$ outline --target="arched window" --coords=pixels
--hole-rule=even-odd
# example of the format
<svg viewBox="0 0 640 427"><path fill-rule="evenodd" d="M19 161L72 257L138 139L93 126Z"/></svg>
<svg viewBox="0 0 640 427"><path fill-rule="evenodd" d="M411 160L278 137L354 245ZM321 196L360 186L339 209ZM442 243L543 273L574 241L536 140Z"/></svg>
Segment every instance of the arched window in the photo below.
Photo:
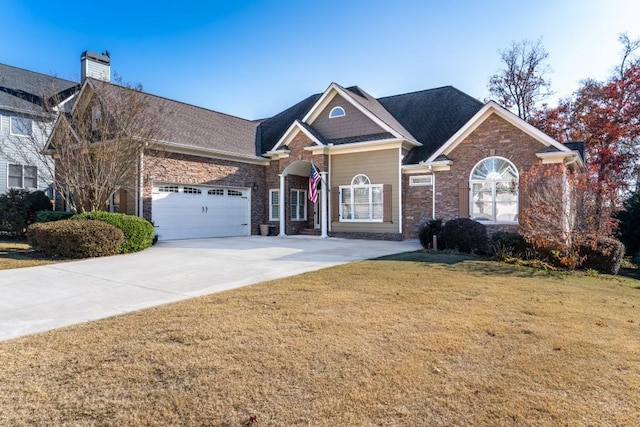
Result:
<svg viewBox="0 0 640 427"><path fill-rule="evenodd" d="M345 111L342 107L338 106L336 106L331 110L329 114L329 118L333 118L342 117L346 115Z"/></svg>
<svg viewBox="0 0 640 427"><path fill-rule="evenodd" d="M340 186L340 204L341 208L340 217L340 221L367 222L379 222L383 221L383 184L371 184L370 180L366 175L358 174L352 180L350 186Z"/></svg>
<svg viewBox="0 0 640 427"><path fill-rule="evenodd" d="M473 169L470 176L471 198L471 218L477 221L497 223L516 223L518 218L518 181L519 177L517 169L509 160L499 157L489 157L478 163Z"/></svg>

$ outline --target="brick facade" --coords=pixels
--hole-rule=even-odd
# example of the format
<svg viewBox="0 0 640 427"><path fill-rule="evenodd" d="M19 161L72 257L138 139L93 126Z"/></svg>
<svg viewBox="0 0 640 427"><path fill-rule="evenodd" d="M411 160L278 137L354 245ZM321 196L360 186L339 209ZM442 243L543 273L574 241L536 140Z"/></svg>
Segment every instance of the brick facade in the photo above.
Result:
<svg viewBox="0 0 640 427"><path fill-rule="evenodd" d="M312 162L320 172L328 171L328 156L324 155L314 155L309 151L303 148L316 145L303 132L299 132L288 145L290 152L289 157L283 158L278 160L272 161L266 169L265 176L267 192L267 204L265 204L266 219L268 219L269 208L268 193L268 189L279 189L280 183L279 175L283 173L287 167L298 161ZM285 179L285 233L290 235L298 234L304 229L314 227L314 208L311 202L307 200L307 221L291 221L291 212L290 193L291 189L297 189L308 190L308 176L294 175L288 173ZM275 225L279 234L279 221L270 221L269 225Z"/></svg>
<svg viewBox="0 0 640 427"><path fill-rule="evenodd" d="M452 219L460 217L458 187L461 180L468 182L472 169L485 158L494 156L506 158L516 166L520 175L529 170L534 164L538 164L539 160L535 154L545 149L544 145L497 115L493 113L453 150L448 156L453 163L448 171L440 171L435 173L435 218ZM403 180L404 192L404 238L415 238L420 225L432 218L432 195L433 187L409 187L409 179L406 175ZM499 230L505 230L514 231L517 226L502 224L498 225L488 225L487 229L490 234ZM526 196L520 193L520 197Z"/></svg>
<svg viewBox="0 0 640 427"><path fill-rule="evenodd" d="M214 185L245 188L251 189L251 234L259 234L259 224L264 223L268 217L268 206L265 202L269 194L265 185L265 167L260 165L236 162L229 160L214 159L182 154L170 153L147 152L144 158L144 180L143 209L144 217L151 220L152 216L151 198L154 183L176 183L200 185Z"/></svg>

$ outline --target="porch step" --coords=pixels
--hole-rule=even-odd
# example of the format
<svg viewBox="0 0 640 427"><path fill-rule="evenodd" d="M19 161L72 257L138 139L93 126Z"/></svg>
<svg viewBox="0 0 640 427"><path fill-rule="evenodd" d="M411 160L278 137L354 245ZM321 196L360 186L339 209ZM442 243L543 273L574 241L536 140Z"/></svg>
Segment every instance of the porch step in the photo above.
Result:
<svg viewBox="0 0 640 427"><path fill-rule="evenodd" d="M304 228L299 234L303 235L320 236L321 234L321 230L314 229L308 228Z"/></svg>

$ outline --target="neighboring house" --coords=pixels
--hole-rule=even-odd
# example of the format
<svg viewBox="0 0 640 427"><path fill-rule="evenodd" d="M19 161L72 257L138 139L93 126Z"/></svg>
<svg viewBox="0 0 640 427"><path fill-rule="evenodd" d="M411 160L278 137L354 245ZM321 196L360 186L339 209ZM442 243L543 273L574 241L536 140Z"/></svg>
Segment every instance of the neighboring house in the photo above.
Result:
<svg viewBox="0 0 640 427"><path fill-rule="evenodd" d="M55 116L52 111L69 108L74 95L79 89L78 83L6 65L0 63L0 194L6 193L9 189L44 190L52 197L52 162L40 154L51 130Z"/></svg>
<svg viewBox="0 0 640 427"><path fill-rule="evenodd" d="M521 203L525 195L519 193L519 177L534 164L581 163L580 146L561 144L493 102L484 104L450 86L376 99L358 87L345 88L333 82L323 93L313 95L269 119L258 121L247 120L148 94L151 109L162 112L162 135L144 155L135 173L139 178L134 194L121 190L116 204L120 211L144 216L155 223L160 240L257 234L261 223L274 225L280 235L298 234L309 229L317 229L321 235L383 239L415 238L420 225L433 218L471 217L487 225L492 230L516 227ZM110 83L87 79L80 90L79 100L103 96L108 91L130 90ZM318 197L315 203L309 201L309 178L312 163L319 170Z"/></svg>

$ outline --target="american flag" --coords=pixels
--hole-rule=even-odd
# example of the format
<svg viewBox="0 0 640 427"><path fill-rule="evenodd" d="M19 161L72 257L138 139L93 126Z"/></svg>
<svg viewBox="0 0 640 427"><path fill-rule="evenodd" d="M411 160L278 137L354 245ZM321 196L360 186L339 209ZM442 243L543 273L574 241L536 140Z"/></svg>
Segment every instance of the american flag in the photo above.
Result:
<svg viewBox="0 0 640 427"><path fill-rule="evenodd" d="M316 204L318 199L317 184L322 179L319 173L315 166L316 165L311 164L311 171L309 177L309 187L308 196L309 200Z"/></svg>

